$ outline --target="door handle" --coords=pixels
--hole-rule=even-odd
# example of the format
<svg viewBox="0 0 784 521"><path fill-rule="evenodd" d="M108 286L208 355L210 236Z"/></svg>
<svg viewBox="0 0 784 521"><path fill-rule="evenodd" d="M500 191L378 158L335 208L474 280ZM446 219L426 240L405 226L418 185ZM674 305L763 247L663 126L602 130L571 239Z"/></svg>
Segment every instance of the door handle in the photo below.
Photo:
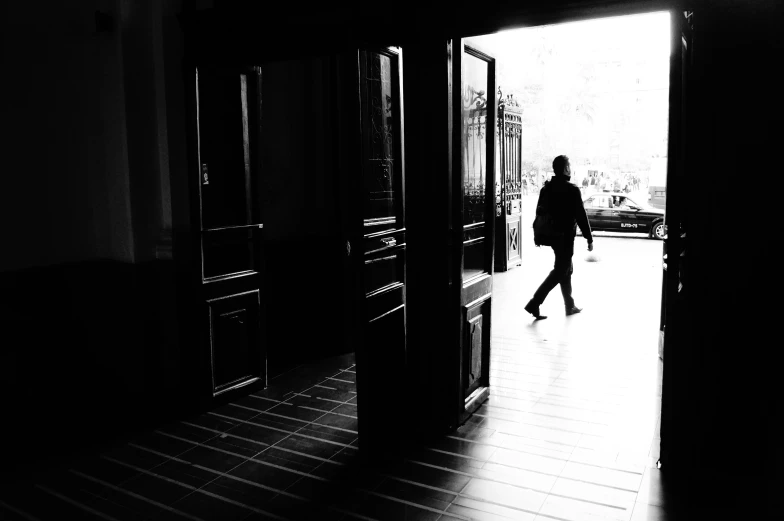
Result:
<svg viewBox="0 0 784 521"><path fill-rule="evenodd" d="M351 248L350 241L347 240L346 243L346 255L349 256L350 256L351 252Z"/></svg>
<svg viewBox="0 0 784 521"><path fill-rule="evenodd" d="M397 239L389 237L391 238L384 238L380 239L387 247L391 247L396 245L396 240Z"/></svg>

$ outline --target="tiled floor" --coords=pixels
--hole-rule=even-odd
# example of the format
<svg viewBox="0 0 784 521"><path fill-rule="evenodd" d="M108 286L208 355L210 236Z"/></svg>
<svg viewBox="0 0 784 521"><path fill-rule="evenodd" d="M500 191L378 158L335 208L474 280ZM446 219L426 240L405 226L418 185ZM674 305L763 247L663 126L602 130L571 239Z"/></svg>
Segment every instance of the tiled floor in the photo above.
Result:
<svg viewBox="0 0 784 521"><path fill-rule="evenodd" d="M167 425L62 468L33 472L30 477L14 476L0 489L0 519L88 519L121 520L151 519L232 520L290 519L457 520L666 520L659 472L655 467L658 447L657 430L661 365L656 352L656 301L638 303L629 314L629 303L602 297L602 288L616 276L612 265L576 265L575 294L586 309L582 314L564 318L557 289L546 302L550 319L535 322L520 311L550 261L545 252L534 254L528 267L495 276L491 397L463 427L434 444L412 453L400 467L388 474L358 470L357 453L355 370L352 355L330 360L320 366L302 367L272 383L269 388L192 419ZM626 292L657 290L656 270L646 266L653 280L623 285Z"/></svg>

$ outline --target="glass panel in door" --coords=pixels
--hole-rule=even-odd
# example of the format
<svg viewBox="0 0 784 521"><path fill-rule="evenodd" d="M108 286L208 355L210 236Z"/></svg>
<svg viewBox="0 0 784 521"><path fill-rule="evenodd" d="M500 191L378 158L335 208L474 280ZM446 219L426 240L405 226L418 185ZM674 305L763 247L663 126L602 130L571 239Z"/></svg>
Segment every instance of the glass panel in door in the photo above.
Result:
<svg viewBox="0 0 784 521"><path fill-rule="evenodd" d="M464 248L463 281L488 271L487 255L489 247L486 222L490 218L487 205L488 165L487 161L488 145L488 62L466 52L463 59L462 106L462 124L463 204L463 240Z"/></svg>
<svg viewBox="0 0 784 521"><path fill-rule="evenodd" d="M365 144L364 189L366 194L363 215L366 225L373 227L373 231L395 227L398 204L395 192L399 183L396 144L397 137L395 118L397 112L395 86L393 82L396 67L391 56L376 52L363 52L360 57L365 63L361 69L364 76L363 84L366 103L363 115L366 119L364 140Z"/></svg>

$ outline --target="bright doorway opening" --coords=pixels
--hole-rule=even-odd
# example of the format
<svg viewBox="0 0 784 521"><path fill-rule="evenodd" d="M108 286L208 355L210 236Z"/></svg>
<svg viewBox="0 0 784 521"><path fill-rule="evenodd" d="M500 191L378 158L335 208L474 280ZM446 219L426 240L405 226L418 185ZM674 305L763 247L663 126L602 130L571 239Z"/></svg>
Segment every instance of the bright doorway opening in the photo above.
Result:
<svg viewBox="0 0 784 521"><path fill-rule="evenodd" d="M506 109L519 115L519 151L504 149L504 131L498 132L496 190L502 209L496 219L497 239L508 233L507 222L517 212L521 223L516 237L519 256L515 262L495 262L490 399L475 415L506 442L543 458L530 461L531 468L562 460L550 491L568 498L547 508L547 513L571 519L577 514L608 514L648 509L657 502L652 495L658 474L662 363L658 347L662 300L662 267L668 138L670 61L670 13L660 12L511 30L466 41L496 58L500 122ZM583 312L566 317L560 288L552 290L540 310L547 320L536 320L523 309L553 266L554 254L550 247L535 247L531 228L540 188L553 176L552 160L563 153L571 158L572 182L580 188L594 234L594 252L590 256L585 241L578 233L573 260L572 295ZM496 245L495 257L507 255L511 239Z"/></svg>

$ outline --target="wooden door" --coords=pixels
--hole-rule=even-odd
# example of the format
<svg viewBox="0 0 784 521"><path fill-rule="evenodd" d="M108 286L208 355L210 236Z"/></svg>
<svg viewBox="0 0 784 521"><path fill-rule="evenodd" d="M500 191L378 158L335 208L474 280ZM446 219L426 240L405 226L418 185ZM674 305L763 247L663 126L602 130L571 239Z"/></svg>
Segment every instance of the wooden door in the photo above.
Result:
<svg viewBox="0 0 784 521"><path fill-rule="evenodd" d="M459 305L459 375L456 392L456 408L460 424L486 399L489 391L490 345L495 209L494 191L495 139L496 134L495 61L493 57L456 39L452 46L453 104L453 171L452 200L453 218L452 225L455 292L454 299Z"/></svg>
<svg viewBox="0 0 784 521"><path fill-rule="evenodd" d="M260 118L260 91L261 73L259 68L224 68L202 65L189 69L192 80L192 130L195 136L194 159L191 180L194 222L198 224L198 234L194 233L194 242L199 250L198 268L194 277L194 326L199 329L196 341L186 356L197 363L188 366L195 372L191 376L199 399L208 401L227 392L255 383L264 384L266 376L263 337L260 242L263 227L258 194L258 146Z"/></svg>
<svg viewBox="0 0 784 521"><path fill-rule="evenodd" d="M688 244L687 227L687 201L683 194L688 190L687 176L691 162L687 143L691 113L689 109L693 45L693 12L672 12L672 50L670 66L670 115L668 135L667 194L665 217L667 236L663 243L663 259L662 298L659 352L661 359L666 361L663 371L661 423L661 464L663 469L669 461L685 461L688 448L677 443L676 432L687 432L694 416L692 411L680 406L666 390L680 387L688 377L683 368L687 370L692 364L684 350L675 348L687 344L689 332L687 327L688 293L686 251Z"/></svg>
<svg viewBox="0 0 784 521"><path fill-rule="evenodd" d="M404 164L401 80L402 76L402 51L396 48L377 48L343 54L338 58L339 102L343 109L338 110L340 149L341 208L345 238L345 278L347 287L344 311L350 319L346 333L356 352L360 450L366 455L377 459L391 457L399 450L402 436L394 422L395 414L403 414L406 356L405 273L406 259L406 241L404 187Z"/></svg>

